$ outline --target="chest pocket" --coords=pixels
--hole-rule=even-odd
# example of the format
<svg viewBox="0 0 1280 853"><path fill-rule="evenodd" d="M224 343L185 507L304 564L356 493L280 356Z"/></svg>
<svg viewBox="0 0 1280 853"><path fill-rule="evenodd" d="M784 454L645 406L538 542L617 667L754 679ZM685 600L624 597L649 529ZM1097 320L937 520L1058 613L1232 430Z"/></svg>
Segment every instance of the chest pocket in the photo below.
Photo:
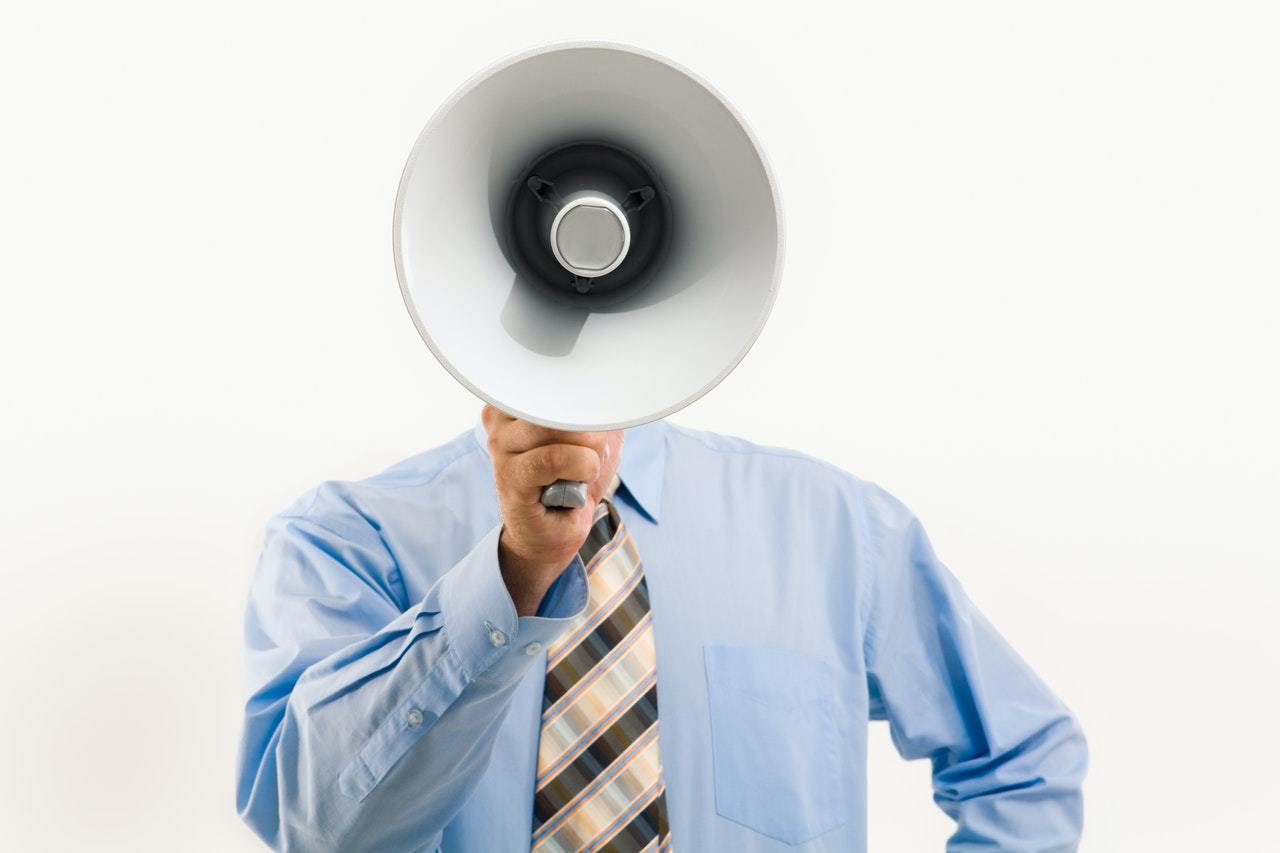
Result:
<svg viewBox="0 0 1280 853"><path fill-rule="evenodd" d="M774 648L713 645L704 648L710 712L716 809L721 816L790 845L800 844L844 824L848 820L850 794L841 739L833 714L833 680L829 666L815 657Z"/></svg>

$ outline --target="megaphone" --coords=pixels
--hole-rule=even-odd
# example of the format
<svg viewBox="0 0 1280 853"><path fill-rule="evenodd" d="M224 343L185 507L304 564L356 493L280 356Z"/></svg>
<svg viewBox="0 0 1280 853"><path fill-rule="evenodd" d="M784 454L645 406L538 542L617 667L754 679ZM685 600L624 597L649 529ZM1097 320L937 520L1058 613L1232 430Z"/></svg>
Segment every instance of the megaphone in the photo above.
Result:
<svg viewBox="0 0 1280 853"><path fill-rule="evenodd" d="M424 342L448 372L477 396L512 416L555 429L581 431L620 429L664 418L708 393L739 363L759 335L776 297L783 260L783 229L777 187L761 147L743 119L713 87L672 61L632 46L577 41L538 48L497 62L463 84L431 118L413 146L397 192L393 230L396 271L406 306ZM586 487L561 481L544 491L544 505L581 506Z"/></svg>

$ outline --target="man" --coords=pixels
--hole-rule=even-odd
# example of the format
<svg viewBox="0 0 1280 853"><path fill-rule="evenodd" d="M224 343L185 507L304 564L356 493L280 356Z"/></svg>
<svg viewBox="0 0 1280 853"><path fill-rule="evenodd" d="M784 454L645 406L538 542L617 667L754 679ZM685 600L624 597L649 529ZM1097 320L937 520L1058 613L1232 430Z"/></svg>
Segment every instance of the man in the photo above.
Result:
<svg viewBox="0 0 1280 853"><path fill-rule="evenodd" d="M658 422L621 433L575 434L537 428L487 407L476 430L363 482L324 484L272 521L250 598L246 629L251 687L239 765L238 809L267 843L286 850L468 851L673 850L682 851L864 851L867 720L886 719L901 754L933 761L934 799L958 824L951 850L1074 850L1080 832L1085 743L1070 714L977 612L936 557L911 512L882 491L819 460ZM541 488L559 478L589 483L589 506L572 511L541 506Z"/></svg>

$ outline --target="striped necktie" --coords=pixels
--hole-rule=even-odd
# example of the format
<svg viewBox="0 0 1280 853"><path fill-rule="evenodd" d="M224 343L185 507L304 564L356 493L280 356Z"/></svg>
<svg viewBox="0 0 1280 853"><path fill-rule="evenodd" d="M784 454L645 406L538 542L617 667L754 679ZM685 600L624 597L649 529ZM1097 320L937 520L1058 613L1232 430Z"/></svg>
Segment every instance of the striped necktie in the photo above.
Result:
<svg viewBox="0 0 1280 853"><path fill-rule="evenodd" d="M548 652L535 788L532 853L575 853L579 851L671 851L658 737L655 655L647 588L637 547L608 497L597 505L592 528L580 552L588 577L589 603L585 613ZM610 497L619 482L615 477Z"/></svg>

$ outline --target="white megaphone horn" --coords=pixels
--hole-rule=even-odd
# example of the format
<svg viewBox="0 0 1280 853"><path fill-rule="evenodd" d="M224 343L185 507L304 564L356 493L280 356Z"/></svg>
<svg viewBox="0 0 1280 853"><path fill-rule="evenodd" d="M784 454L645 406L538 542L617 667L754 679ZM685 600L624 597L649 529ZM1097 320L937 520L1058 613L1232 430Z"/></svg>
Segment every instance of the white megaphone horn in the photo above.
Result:
<svg viewBox="0 0 1280 853"><path fill-rule="evenodd" d="M760 146L734 108L705 82L662 57L632 47L595 42L558 44L499 61L464 84L431 118L412 149L397 192L393 234L397 274L406 305L424 341L447 370L474 394L512 416L548 427L576 432L619 429L663 418L705 395L739 363L759 334L774 303L783 263L782 221L777 188ZM544 490L547 506L582 506L586 486L560 481Z"/></svg>

